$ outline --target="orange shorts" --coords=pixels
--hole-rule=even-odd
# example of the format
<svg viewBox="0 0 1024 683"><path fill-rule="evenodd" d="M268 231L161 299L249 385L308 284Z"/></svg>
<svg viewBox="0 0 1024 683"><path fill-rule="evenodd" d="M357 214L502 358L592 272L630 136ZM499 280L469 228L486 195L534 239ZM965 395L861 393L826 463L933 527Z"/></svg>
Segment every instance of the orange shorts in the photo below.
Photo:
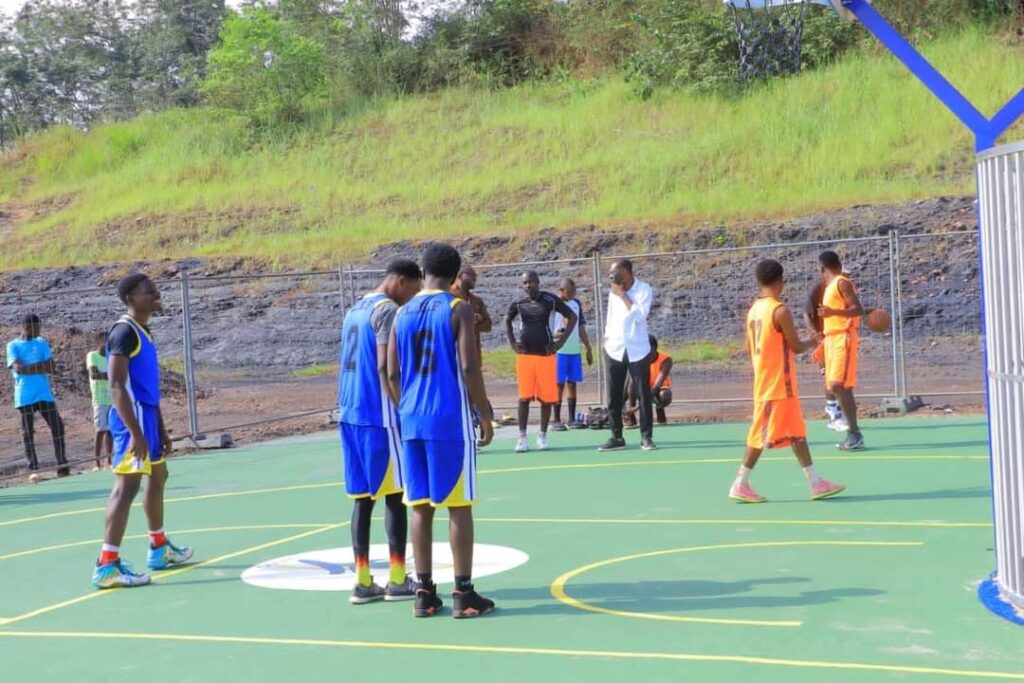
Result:
<svg viewBox="0 0 1024 683"><path fill-rule="evenodd" d="M543 403L554 404L558 402L557 371L557 363L555 354L543 356L519 354L516 360L516 367L520 400L530 400L535 399Z"/></svg>
<svg viewBox="0 0 1024 683"><path fill-rule="evenodd" d="M811 358L812 362L820 366L824 365L824 344L819 344L812 353Z"/></svg>
<svg viewBox="0 0 1024 683"><path fill-rule="evenodd" d="M798 396L776 400L755 402L753 422L747 438L747 446L756 449L769 449L790 446L794 441L806 439L806 426Z"/></svg>
<svg viewBox="0 0 1024 683"><path fill-rule="evenodd" d="M826 389L837 385L850 389L855 388L857 383L857 374L859 339L856 333L842 333L827 336L823 342L824 352Z"/></svg>

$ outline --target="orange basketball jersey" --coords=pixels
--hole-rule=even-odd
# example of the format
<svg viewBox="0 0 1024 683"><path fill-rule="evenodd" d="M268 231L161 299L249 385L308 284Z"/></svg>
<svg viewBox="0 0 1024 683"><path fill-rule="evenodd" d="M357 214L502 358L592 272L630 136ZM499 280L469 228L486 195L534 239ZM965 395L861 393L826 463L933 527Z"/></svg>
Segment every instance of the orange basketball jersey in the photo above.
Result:
<svg viewBox="0 0 1024 683"><path fill-rule="evenodd" d="M823 319L824 335L839 334L856 331L860 324L860 317L850 318L839 316L830 316ZM851 281L843 275L835 277L827 286L824 292L822 302L823 306L833 309L842 310L848 307L839 288L840 281Z"/></svg>
<svg viewBox="0 0 1024 683"><path fill-rule="evenodd" d="M751 356L754 372L754 400L760 402L796 397L798 393L794 355L783 334L775 328L773 317L776 310L783 305L781 301L773 297L761 297L756 300L747 315L747 346Z"/></svg>

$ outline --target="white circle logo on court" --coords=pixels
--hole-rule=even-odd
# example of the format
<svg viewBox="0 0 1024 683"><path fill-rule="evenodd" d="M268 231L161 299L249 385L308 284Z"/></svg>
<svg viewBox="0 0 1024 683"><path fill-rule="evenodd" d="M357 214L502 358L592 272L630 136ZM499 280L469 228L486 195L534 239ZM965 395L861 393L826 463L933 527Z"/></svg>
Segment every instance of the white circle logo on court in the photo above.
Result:
<svg viewBox="0 0 1024 683"><path fill-rule="evenodd" d="M241 576L243 581L254 586L275 589L321 591L350 591L357 580L352 547L344 547L311 551L269 560L256 565L244 571ZM530 556L518 549L495 545L475 544L473 559L473 578L493 575L513 569L527 562ZM436 584L454 583L454 567L450 547L447 543L434 543L433 548L433 577ZM389 569L389 547L385 544L377 544L370 547L370 569L378 583L386 583ZM414 558L410 546L406 561L409 573L414 575Z"/></svg>

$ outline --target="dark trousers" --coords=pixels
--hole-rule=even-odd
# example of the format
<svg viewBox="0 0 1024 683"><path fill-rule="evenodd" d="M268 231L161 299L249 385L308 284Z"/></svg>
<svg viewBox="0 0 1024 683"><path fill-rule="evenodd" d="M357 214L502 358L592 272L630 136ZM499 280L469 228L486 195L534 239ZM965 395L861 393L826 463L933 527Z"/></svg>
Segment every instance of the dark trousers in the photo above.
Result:
<svg viewBox="0 0 1024 683"><path fill-rule="evenodd" d="M34 439L34 413L39 412L51 431L53 441L55 457L58 464L63 465L67 463L65 452L64 427L55 402L39 402L17 408L21 415L23 442L30 470L35 470L39 468Z"/></svg>
<svg viewBox="0 0 1024 683"><path fill-rule="evenodd" d="M612 425L612 430L614 438L621 438L623 431L623 408L625 400L625 385L627 374L631 376L639 394L639 424L642 437L650 439L653 435L653 418L651 389L649 381L650 365L649 358L631 363L626 353L621 361L613 359L605 352L608 392L608 407Z"/></svg>

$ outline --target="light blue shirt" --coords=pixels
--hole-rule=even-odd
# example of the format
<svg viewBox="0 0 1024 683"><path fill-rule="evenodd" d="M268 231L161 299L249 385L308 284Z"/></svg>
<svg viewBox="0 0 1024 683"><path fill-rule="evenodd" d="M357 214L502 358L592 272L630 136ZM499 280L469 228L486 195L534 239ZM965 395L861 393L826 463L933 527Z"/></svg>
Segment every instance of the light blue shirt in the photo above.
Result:
<svg viewBox="0 0 1024 683"><path fill-rule="evenodd" d="M9 342L7 346L7 367L11 369L14 380L14 399L16 408L30 405L41 402L55 402L51 388L48 374L33 374L23 375L13 370L14 363L19 362L24 365L30 365L52 359L51 349L46 341L40 336L29 340L18 338Z"/></svg>

